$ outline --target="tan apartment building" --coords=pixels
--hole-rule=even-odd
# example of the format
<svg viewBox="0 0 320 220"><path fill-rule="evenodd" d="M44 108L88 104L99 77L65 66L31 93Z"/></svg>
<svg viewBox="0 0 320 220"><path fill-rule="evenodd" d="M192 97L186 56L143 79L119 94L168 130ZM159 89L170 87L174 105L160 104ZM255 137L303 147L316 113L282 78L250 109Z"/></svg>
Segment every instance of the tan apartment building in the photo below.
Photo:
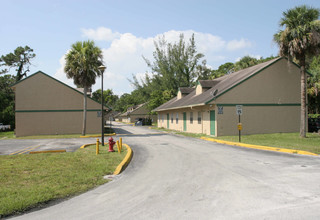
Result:
<svg viewBox="0 0 320 220"><path fill-rule="evenodd" d="M150 112L147 108L147 103L142 103L144 104L141 104L129 107L126 112L119 115L117 117L118 120L123 122L130 123L135 123L133 122L140 120L138 119L142 119L151 118L155 123L157 120L157 116L155 115L150 115L149 112Z"/></svg>
<svg viewBox="0 0 320 220"><path fill-rule="evenodd" d="M83 92L72 88L67 85L40 71L20 81L12 86L15 91L15 115L16 127L15 132L17 137L22 136L56 134L80 134L82 130L83 118ZM86 129L87 133L97 133L101 132L101 104L88 97L87 100L87 120Z"/></svg>
<svg viewBox="0 0 320 220"><path fill-rule="evenodd" d="M256 134L286 132L298 132L300 125L300 70L298 66L284 58L278 58L232 73L213 80L200 80L195 88L180 88L176 97L165 103L154 110L158 113L158 127L162 127L180 131L184 131L194 133L201 133L214 136L237 135L239 118L237 107L241 108L242 112L240 119L243 126L242 134Z"/></svg>

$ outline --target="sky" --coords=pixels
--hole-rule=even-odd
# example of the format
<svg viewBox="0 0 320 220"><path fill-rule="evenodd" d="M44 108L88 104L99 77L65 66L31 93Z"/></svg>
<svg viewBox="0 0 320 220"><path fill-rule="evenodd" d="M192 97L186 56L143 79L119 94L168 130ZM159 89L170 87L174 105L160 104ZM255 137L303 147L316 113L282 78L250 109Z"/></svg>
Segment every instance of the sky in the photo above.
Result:
<svg viewBox="0 0 320 220"><path fill-rule="evenodd" d="M28 76L40 70L74 88L73 80L67 78L64 72L65 56L73 43L80 41L93 40L98 47L103 51L104 63L107 68L104 74L104 89L112 89L115 94L120 95L130 92L134 89L128 80L134 75L139 79L151 71L144 60L143 56L152 61L155 41L164 36L167 41L173 43L178 41L179 35L183 32L186 42L194 34L198 52L203 53L209 67L216 69L221 65L227 62L236 62L242 57L248 55L256 58L274 56L278 55L278 47L273 41L273 35L281 29L279 22L283 12L291 8L305 4L320 9L320 0L193 0L72 0L0 0L1 9L0 18L2 22L0 29L0 55L6 55L19 46L30 46L37 55L32 61ZM101 79L99 76L93 86L93 92L101 87ZM14 74L14 68L10 73Z"/></svg>

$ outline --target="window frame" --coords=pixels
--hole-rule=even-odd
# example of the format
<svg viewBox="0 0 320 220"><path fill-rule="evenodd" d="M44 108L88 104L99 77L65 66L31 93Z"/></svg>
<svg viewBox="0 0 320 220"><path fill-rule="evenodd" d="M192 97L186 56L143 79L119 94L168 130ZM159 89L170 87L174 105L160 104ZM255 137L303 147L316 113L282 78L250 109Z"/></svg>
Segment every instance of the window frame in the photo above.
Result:
<svg viewBox="0 0 320 220"><path fill-rule="evenodd" d="M198 124L201 124L202 122L202 116L201 111L198 111Z"/></svg>

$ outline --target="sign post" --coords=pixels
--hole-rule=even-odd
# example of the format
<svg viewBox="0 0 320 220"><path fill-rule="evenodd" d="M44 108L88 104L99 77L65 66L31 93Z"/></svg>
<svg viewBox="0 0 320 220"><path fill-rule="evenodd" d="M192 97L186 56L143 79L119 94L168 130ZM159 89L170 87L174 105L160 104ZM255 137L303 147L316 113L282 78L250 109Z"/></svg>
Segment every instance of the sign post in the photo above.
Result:
<svg viewBox="0 0 320 220"><path fill-rule="evenodd" d="M242 109L242 105L236 105L236 112L239 117L238 127L239 135L239 142L241 142L241 134L242 126L241 121Z"/></svg>

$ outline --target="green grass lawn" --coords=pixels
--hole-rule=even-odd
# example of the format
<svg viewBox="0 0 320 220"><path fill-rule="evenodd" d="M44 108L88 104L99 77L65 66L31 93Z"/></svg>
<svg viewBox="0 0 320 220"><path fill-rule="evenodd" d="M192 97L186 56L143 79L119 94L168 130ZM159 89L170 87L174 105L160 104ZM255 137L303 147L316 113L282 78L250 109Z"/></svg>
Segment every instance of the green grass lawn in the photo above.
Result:
<svg viewBox="0 0 320 220"><path fill-rule="evenodd" d="M258 145L274 147L307 151L318 154L320 154L320 135L316 133L308 133L306 138L300 138L299 133L276 133L274 134L270 134L248 135L241 135L241 141L242 143ZM222 136L215 139L225 140L227 141L238 142L238 136Z"/></svg>
<svg viewBox="0 0 320 220"><path fill-rule="evenodd" d="M241 141L242 143L258 145L274 147L282 148L299 150L308 151L313 153L320 154L320 135L316 133L308 133L306 138L300 138L299 133L276 133L274 134L270 134L248 135L241 135ZM228 136L214 137L202 134L198 134L183 132L176 131L168 129L162 128L151 128L154 129L168 132L170 133L182 135L195 138L206 137L229 141L234 142L239 142L239 136Z"/></svg>
<svg viewBox="0 0 320 220"><path fill-rule="evenodd" d="M10 131L6 132L0 132L0 140L3 139L11 139L15 138L14 132L13 131Z"/></svg>
<svg viewBox="0 0 320 220"><path fill-rule="evenodd" d="M69 197L86 191L104 183L109 181L102 178L104 175L113 174L114 170L118 166L125 156L127 148L123 148L124 152L120 154L118 152L110 153L106 150L108 146L100 147L100 154L96 155L95 145L86 148L77 150L76 152L70 153L34 154L10 156L0 156L0 218L9 215L24 211L41 205L53 200Z"/></svg>

